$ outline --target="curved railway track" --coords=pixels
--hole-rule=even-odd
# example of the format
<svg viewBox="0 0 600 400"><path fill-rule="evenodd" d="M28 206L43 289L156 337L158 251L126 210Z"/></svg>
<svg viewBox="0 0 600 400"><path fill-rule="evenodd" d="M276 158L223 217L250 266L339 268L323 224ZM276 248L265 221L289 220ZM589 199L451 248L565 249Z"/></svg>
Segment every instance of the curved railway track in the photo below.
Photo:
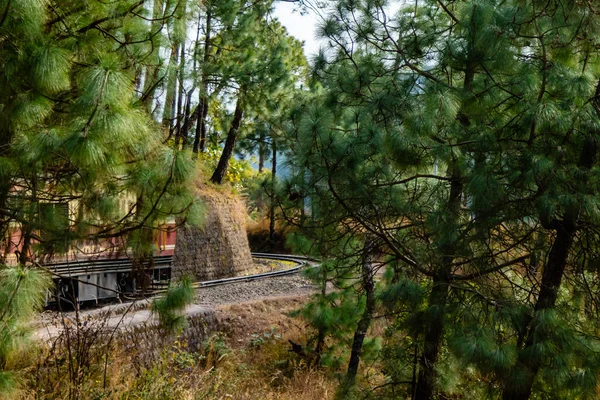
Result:
<svg viewBox="0 0 600 400"><path fill-rule="evenodd" d="M272 295L281 295L290 288L290 283L284 283L283 287L277 278L298 274L302 269L312 267L316 260L300 256L272 254L266 253L251 253L254 259L278 260L295 263L293 267L282 270L236 277L196 282L192 284L195 289L207 289L206 293L200 290L204 297L196 297L189 313L199 312L222 304L239 303L257 298L262 298ZM153 319L149 306L152 297L164 295L166 288L162 288L144 293L143 297L135 297L123 296L128 302L123 304L105 303L98 308L86 308L83 312L86 317L100 320L104 317L107 328L128 327L144 324ZM42 321L37 333L37 337L44 339L58 336L64 328L53 320ZM74 319L74 312L61 312L61 316ZM243 286L232 289L223 286L239 283ZM269 284L278 287L273 291L268 288ZM276 282L269 282L268 278L273 278ZM249 283L249 287L245 287L244 283ZM139 305L133 309L134 303ZM291 291L301 286L295 286ZM227 296L222 295L226 292Z"/></svg>
<svg viewBox="0 0 600 400"><path fill-rule="evenodd" d="M252 257L256 259L265 259L279 261L286 261L295 263L296 266L288 269L255 274L207 281L196 282L192 283L194 288L200 288L217 286L241 282L246 282L255 280L295 274L299 272L308 265L315 260L301 256L266 253L251 253Z"/></svg>
<svg viewBox="0 0 600 400"><path fill-rule="evenodd" d="M312 265L318 260L308 257L291 255L268 253L259 253L253 252L251 254L254 259L261 259L292 262L296 264L296 266L287 269L241 276L204 281L197 281L192 283L192 287L195 289L205 288L258 280L286 276L296 274L308 266ZM162 288L151 291L150 295L157 295L163 293L168 289L165 288Z"/></svg>
<svg viewBox="0 0 600 400"><path fill-rule="evenodd" d="M129 295L125 295L118 290L87 281L83 281L80 277L91 274L129 272L132 267L131 260L127 259L119 259L115 260L109 259L107 260L95 260L91 262L67 262L57 263L46 266L53 275L59 278L65 278L88 285L129 298L135 298ZM214 280L193 282L193 288L203 288L257 280L296 274L312 262L317 260L302 256L267 253L251 253L253 259L265 259L269 260L293 262L297 266L287 269L274 271ZM173 256L155 257L155 267L164 269L171 268L172 260ZM154 290L145 291L143 295L149 295L162 293L166 290L166 284L162 287L155 287Z"/></svg>

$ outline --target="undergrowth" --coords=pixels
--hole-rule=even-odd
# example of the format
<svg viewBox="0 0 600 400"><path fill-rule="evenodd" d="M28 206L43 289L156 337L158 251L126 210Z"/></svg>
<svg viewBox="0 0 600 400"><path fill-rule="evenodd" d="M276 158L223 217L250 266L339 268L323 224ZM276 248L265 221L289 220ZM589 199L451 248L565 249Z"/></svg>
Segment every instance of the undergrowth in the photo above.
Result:
<svg viewBox="0 0 600 400"><path fill-rule="evenodd" d="M179 337L161 338L150 346L147 332L130 332L116 341L109 342L99 334L95 334L93 342L85 349L79 349L80 355L66 350L69 340L54 340L53 345L40 351L37 358L31 357L31 365L25 369L27 378L24 385L15 397L21 399L141 399L157 400L182 399L324 399L333 398L337 382L326 370L314 368L300 356L289 351L288 339L293 339L289 335L283 335L271 329L262 334L255 335L248 345L232 348L224 333L212 333L195 348ZM301 341L301 337L293 336L295 340ZM86 326L90 331L99 332ZM72 358L79 357L83 360L76 360Z"/></svg>

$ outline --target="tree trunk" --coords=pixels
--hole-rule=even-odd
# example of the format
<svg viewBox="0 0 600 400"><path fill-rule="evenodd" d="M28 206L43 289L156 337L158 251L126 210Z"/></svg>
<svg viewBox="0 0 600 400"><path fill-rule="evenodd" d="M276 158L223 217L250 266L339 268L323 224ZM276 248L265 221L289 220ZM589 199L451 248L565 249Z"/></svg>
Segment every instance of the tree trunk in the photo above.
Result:
<svg viewBox="0 0 600 400"><path fill-rule="evenodd" d="M258 170L259 174L263 172L264 167L265 155L266 150L265 147L265 132L261 130L260 132L259 141L259 146L258 151L259 155L258 164Z"/></svg>
<svg viewBox="0 0 600 400"><path fill-rule="evenodd" d="M264 167L266 152L266 142L265 144L266 137L266 133L262 128L260 131L258 147L259 158L258 161L258 173L260 174L264 171ZM256 202L256 208L259 214L263 214L262 213L265 207L265 200L262 194L257 197Z"/></svg>
<svg viewBox="0 0 600 400"><path fill-rule="evenodd" d="M372 259L371 255L373 250L370 244L367 244L364 250L362 262L362 288L365 292L366 300L365 308L355 330L350 358L346 376L346 384L348 388L353 385L357 374L364 341L372 319L375 308L374 281L373 276Z"/></svg>
<svg viewBox="0 0 600 400"><path fill-rule="evenodd" d="M173 124L176 102L177 80L178 69L174 66L178 66L179 50L177 44L172 44L171 51L167 83L167 88L165 100L165 104L163 112L162 125L169 128L169 137L171 137L173 133Z"/></svg>
<svg viewBox="0 0 600 400"><path fill-rule="evenodd" d="M5 108L0 114L0 157L5 157L10 158L12 151L12 142L15 133L11 127L11 117L14 111L15 101L17 94L12 90L7 89L3 99ZM3 240L9 232L12 218L14 218L13 214L16 210L11 209L11 204L9 201L10 193L13 188L15 176L7 171L0 172L0 236ZM5 254L1 256L4 258Z"/></svg>
<svg viewBox="0 0 600 400"><path fill-rule="evenodd" d="M195 88L191 88L189 92L186 97L185 108L183 118L183 122L181 126L182 148L185 148L188 144L188 136L190 123L190 119L191 99Z"/></svg>
<svg viewBox="0 0 600 400"><path fill-rule="evenodd" d="M209 101L207 96L205 96L202 103L202 108L200 116L198 122L200 128L200 132L199 151L203 153L206 148L207 131L206 124L206 120L208 113L208 109Z"/></svg>
<svg viewBox="0 0 600 400"><path fill-rule="evenodd" d="M436 308L428 320L424 338L424 346L423 351L419 360L419 371L414 400L427 400L432 399L435 385L435 367L438 360L444 332L444 310L449 292L448 278L441 275L433 280L433 287L429 297L429 309Z"/></svg>
<svg viewBox="0 0 600 400"><path fill-rule="evenodd" d="M169 137L175 135L175 148L178 149L181 141L180 132L180 121L182 113L183 95L183 77L185 62L185 46L187 39L187 0L178 0L167 3L167 8L172 9L175 18L170 20L170 34L172 38L171 58L169 68L169 75L165 104L165 112L163 118L163 125L169 126Z"/></svg>
<svg viewBox="0 0 600 400"><path fill-rule="evenodd" d="M21 265L25 266L29 258L28 256L30 251L32 234L33 230L33 225L35 218L35 214L34 210L37 204L37 177L34 171L32 175L30 204L29 205L30 209L28 211L28 220L22 224L23 236L23 243L19 257L18 261Z"/></svg>
<svg viewBox="0 0 600 400"><path fill-rule="evenodd" d="M210 49L212 14L209 6L208 5L206 19L206 30L203 60L202 73L200 85L198 111L198 117L193 148L193 153L204 152L206 145L206 120L208 112L208 106L209 102L208 97L208 90L206 80L207 80L206 69L205 67L210 60L209 54Z"/></svg>
<svg viewBox="0 0 600 400"><path fill-rule="evenodd" d="M185 148L188 142L188 135L190 126L194 123L193 116L190 115L192 97L196 88L194 85L187 94L186 99L183 123L181 129L181 134L183 141L182 147ZM198 49L198 44L200 35L201 21L202 12L200 9L198 16L198 22L197 33L194 45L192 71L195 72L197 67ZM200 110L198 106L197 106L193 113L196 114L196 119Z"/></svg>
<svg viewBox="0 0 600 400"><path fill-rule="evenodd" d="M320 364L321 357L325 342L325 338L326 334L324 329L319 328L316 346L315 347L315 360L314 365L317 366ZM322 278L321 294L324 298L327 293L327 271L325 267L321 266L322 272Z"/></svg>
<svg viewBox="0 0 600 400"><path fill-rule="evenodd" d="M194 154L197 154L199 150L201 137L202 125L202 120L201 116L203 107L203 97L200 93L199 102L194 112L190 118L190 125L196 121L196 126L193 145L192 148Z"/></svg>
<svg viewBox="0 0 600 400"><path fill-rule="evenodd" d="M440 248L442 256L440 268L434 276L432 284L432 288L428 301L430 313L430 318L425 329L423 344L423 351L419 360L419 372L413 400L431 400L435 389L436 367L445 329L445 310L450 287L451 268L456 252L456 243L450 242ZM462 177L457 163L454 159L449 168L451 181L448 202L449 217L452 221L452 225L456 225L460 215L461 199L463 188ZM477 65L474 59L475 51L471 44L467 56L463 86L464 91L471 93ZM466 105L466 100L464 100L457 118L462 127L467 128L470 124L469 118L463 111Z"/></svg>
<svg viewBox="0 0 600 400"><path fill-rule="evenodd" d="M133 254L131 258L132 264L132 271L135 281L135 289L145 292L149 289L152 282L152 271L154 259L151 247L146 247L146 243L152 243L153 233L153 229L145 225L140 227L138 231L134 231L129 234L129 243L135 243L132 249ZM136 220L142 217L143 212L145 197L142 192L137 196L136 203ZM140 235L137 237L134 235Z"/></svg>
<svg viewBox="0 0 600 400"><path fill-rule="evenodd" d="M11 219L10 215L11 213L7 206L10 191L12 187L12 176L2 172L0 175L0 211L2 215L0 218L0 234L2 238L4 238L9 229L9 225ZM4 157L8 156L10 152L11 142L13 134L6 126L0 128L0 156ZM0 118L0 126L4 118Z"/></svg>
<svg viewBox="0 0 600 400"><path fill-rule="evenodd" d="M415 391L414 400L428 400L432 398L435 386L436 368L445 328L445 310L448 296L452 262L456 251L454 243L448 243L440 249L443 255L440 268L434 277L428 301L430 311L424 335L423 346L423 351L419 360L419 370L417 383ZM462 190L462 180L457 165L451 165L451 184L448 205L450 217L456 221L459 215Z"/></svg>
<svg viewBox="0 0 600 400"><path fill-rule="evenodd" d="M275 137L272 137L272 169L271 173L272 179L272 186L271 190L270 209L269 239L272 244L275 243L275 199L277 164L277 146Z"/></svg>
<svg viewBox="0 0 600 400"><path fill-rule="evenodd" d="M544 310L555 308L558 293L569 254L576 234L579 210L579 205L575 205L571 209L567 210L562 220L553 222L556 226L556 237L550 251L542 276L540 289L534 309L534 316L528 320L521 331L527 333L524 345L520 350L517 362L510 375L509 381L505 385L502 396L503 400L526 400L530 397L536 376L543 362L539 358L533 359L526 355L528 349L536 345L536 332L535 315ZM584 142L578 165L582 169L589 170L593 165L597 152L597 143L593 137L589 136ZM585 181L580 182L582 187L586 185Z"/></svg>
<svg viewBox="0 0 600 400"><path fill-rule="evenodd" d="M575 232L574 224L565 225L561 222L556 237L549 254L548 261L544 269L542 279L540 291L534 310L535 314L545 309L554 308L570 248L572 244ZM525 355L527 349L535 344L535 335L536 327L532 325L535 317L528 322L528 332L524 347L520 351L517 363L511 374L511 379L505 387L502 396L503 400L526 400L530 397L534 381L541 365L541 360L537 359L534 360Z"/></svg>
<svg viewBox="0 0 600 400"><path fill-rule="evenodd" d="M212 183L221 184L225 175L231 158L233 154L237 138L243 115L242 102L242 94L240 94L237 100L233 118L219 162L211 178Z"/></svg>
<svg viewBox="0 0 600 400"><path fill-rule="evenodd" d="M176 119L175 126L175 132L176 138L175 142L176 148L179 148L180 143L185 146L186 139L182 135L182 125L184 100L184 80L185 58L185 42L180 45L179 65L178 72L178 76L179 86L177 100L177 111L175 115Z"/></svg>
<svg viewBox="0 0 600 400"><path fill-rule="evenodd" d="M150 65L147 66L145 71L144 86L143 90L142 101L147 111L151 114L153 109L154 95L158 85L158 78L159 68L158 68L160 48L151 57ZM161 21L163 14L164 0L154 0L153 5L152 17L153 19L150 29L150 35L158 35L158 33L162 28L163 21Z"/></svg>

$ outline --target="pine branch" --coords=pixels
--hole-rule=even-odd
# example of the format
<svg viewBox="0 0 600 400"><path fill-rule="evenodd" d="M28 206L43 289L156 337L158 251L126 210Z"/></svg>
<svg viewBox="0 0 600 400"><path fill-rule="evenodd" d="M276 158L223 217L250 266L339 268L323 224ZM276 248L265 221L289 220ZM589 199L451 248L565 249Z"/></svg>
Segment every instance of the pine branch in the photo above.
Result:
<svg viewBox="0 0 600 400"><path fill-rule="evenodd" d="M116 13L110 16L101 18L77 30L77 33L84 33L90 30L96 28L100 24L107 21L116 19L121 18L132 12L137 8L145 3L145 0L139 0L138 2L133 4L128 10L118 13Z"/></svg>
<svg viewBox="0 0 600 400"><path fill-rule="evenodd" d="M455 17L455 16L447 7L442 1L443 0L437 0L438 3L443 9L451 18L457 24L461 22Z"/></svg>
<svg viewBox="0 0 600 400"><path fill-rule="evenodd" d="M456 281L460 281L471 280L477 278L479 278L491 273L496 272L510 266L517 264L522 263L526 260L531 257L531 254L527 254L517 258L495 266L485 270L465 275L453 275L452 280Z"/></svg>
<svg viewBox="0 0 600 400"><path fill-rule="evenodd" d="M339 195L334 187L332 180L331 173L327 177L328 182L327 182L331 192L334 197L352 217L356 219L366 230L375 236L380 237L394 252L397 257L404 262L416 269L420 272L427 276L433 276L433 273L420 266L416 261L409 258L404 255L391 240L387 235L374 229L366 220L353 211ZM331 171L331 167L326 157L324 159L329 170Z"/></svg>
<svg viewBox="0 0 600 400"><path fill-rule="evenodd" d="M0 17L0 29L4 24L8 15L11 4L11 0L8 0L5 8L3 12L2 17Z"/></svg>
<svg viewBox="0 0 600 400"><path fill-rule="evenodd" d="M451 178L438 175L428 174L417 174L405 179L377 184L373 185L376 187L382 187L399 185L408 183L414 180L422 178L435 179L443 181L451 181Z"/></svg>

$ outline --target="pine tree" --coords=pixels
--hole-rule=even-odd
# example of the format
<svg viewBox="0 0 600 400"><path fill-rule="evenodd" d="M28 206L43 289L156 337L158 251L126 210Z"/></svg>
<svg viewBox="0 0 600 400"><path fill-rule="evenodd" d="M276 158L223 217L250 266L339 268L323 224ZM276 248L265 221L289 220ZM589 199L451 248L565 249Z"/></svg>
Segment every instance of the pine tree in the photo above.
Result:
<svg viewBox="0 0 600 400"><path fill-rule="evenodd" d="M46 291L50 288L51 282L50 276L43 271L26 268L19 266L10 268L3 267L0 271L0 395L9 395L18 385L18 372L11 370L11 366L18 357L20 352L26 351L28 335L31 331L30 320L35 312L39 311L45 303L46 297Z"/></svg>
<svg viewBox="0 0 600 400"><path fill-rule="evenodd" d="M553 307L560 288L587 292L585 288L560 285L572 245L581 254L590 252L575 245L577 236L573 216L579 219L595 208L586 171L593 169L595 145L589 135L599 118L593 110L596 58L591 32L580 37L574 33L580 26L595 32L597 24L588 7L573 5L560 10L559 1L520 8L514 2L417 2L393 14L379 1L338 1L320 31L330 45L315 61L315 77L324 88L308 102L300 101L292 116L291 137L298 142L293 160L299 171L308 170L293 181L313 204L312 222L304 231L317 242L333 244L368 235L375 236L389 255L390 279L380 298L398 317L389 332L387 352L399 351L398 363L385 362L393 372L391 390L399 385L410 398L433 398L436 392L456 390L446 385L454 374L446 368L441 376L435 372L455 362L475 366L490 384L482 388L468 375L457 376L469 389L497 393L505 386L505 398L528 398L537 373L551 366L554 345L575 357L563 362L561 371L570 377L560 384L577 386L573 371L587 371L595 365L595 355L583 363L579 341L590 344L590 335L556 329L556 313L539 310ZM554 330L551 335L533 328L543 315ZM545 267L536 273L538 254L549 254ZM560 316L582 323L583 314L571 311ZM534 343L550 345L547 352L533 356ZM530 307L531 294L547 305ZM548 43L540 42L538 30L547 34ZM529 386L525 394L511 394L514 386L518 392ZM322 256L336 256L325 247ZM581 388L594 386L580 380ZM552 267L562 259L562 268ZM542 386L556 384L545 380Z"/></svg>
<svg viewBox="0 0 600 400"><path fill-rule="evenodd" d="M7 13L0 28L7 39L0 44L3 59L1 104L3 125L3 193L0 205L2 216L1 228L4 235L17 226L22 232L22 249L16 261L28 265L45 260L55 252L64 252L71 245L98 243L109 239L133 235L130 245L151 246L151 241L137 234L141 230L152 230L168 215L183 215L195 207L195 201L187 189L192 170L189 160L164 146L162 134L142 105L144 100L135 94L148 53L159 50L153 47L143 2L126 1L77 4L69 1L55 2L20 1L6 3ZM123 209L123 201L131 196L139 200L129 209ZM64 209L68 201L77 208Z"/></svg>
<svg viewBox="0 0 600 400"><path fill-rule="evenodd" d="M206 123L210 99L222 98L222 103L235 104L226 133L226 139L220 160L210 179L216 183L221 183L243 127L244 120L255 122L268 119L270 114L277 115L285 99L296 81L304 62L300 44L289 36L277 21L269 21L268 17L271 7L271 1L250 4L239 2L214 5L206 11L211 18L206 20L205 41L204 54L197 53L205 60L210 59L210 64L200 63L200 88L202 99L197 108L199 116L193 147L195 152L200 150L206 141ZM212 82L212 93L208 93L207 82ZM212 54L211 45L217 49Z"/></svg>

